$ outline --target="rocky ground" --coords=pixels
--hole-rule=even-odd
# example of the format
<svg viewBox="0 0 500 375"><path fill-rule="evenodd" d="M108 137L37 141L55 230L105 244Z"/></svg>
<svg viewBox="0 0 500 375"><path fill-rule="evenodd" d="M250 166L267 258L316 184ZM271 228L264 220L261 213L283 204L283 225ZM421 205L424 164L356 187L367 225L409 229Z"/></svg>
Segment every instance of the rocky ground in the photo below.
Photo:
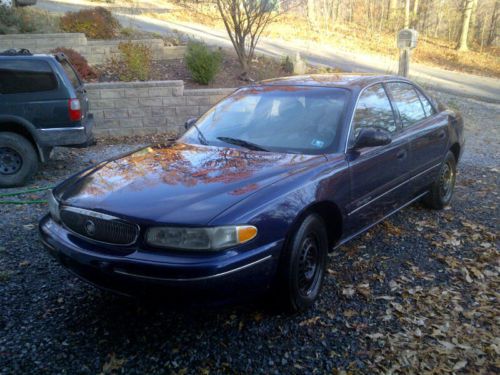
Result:
<svg viewBox="0 0 500 375"><path fill-rule="evenodd" d="M0 258L0 374L39 373L46 374L173 373L177 374L242 373L326 373L349 374L357 373L412 374L433 373L494 374L500 371L500 335L499 320L500 260L496 234L498 227L499 141L500 106L441 94L441 100L464 111L467 131L467 150L460 165L455 197L450 207L442 211L430 211L417 204L409 207L332 254L322 295L315 307L306 313L298 315L283 314L261 302L218 308L176 309L158 304L145 304L119 298L90 287L71 276L44 251L37 238L37 221L47 210L46 205L1 205ZM39 172L32 187L47 186L92 163L137 146L146 139L109 141L85 150L57 150L53 160ZM14 199L35 199L42 196L34 193ZM5 188L0 194L13 191Z"/></svg>

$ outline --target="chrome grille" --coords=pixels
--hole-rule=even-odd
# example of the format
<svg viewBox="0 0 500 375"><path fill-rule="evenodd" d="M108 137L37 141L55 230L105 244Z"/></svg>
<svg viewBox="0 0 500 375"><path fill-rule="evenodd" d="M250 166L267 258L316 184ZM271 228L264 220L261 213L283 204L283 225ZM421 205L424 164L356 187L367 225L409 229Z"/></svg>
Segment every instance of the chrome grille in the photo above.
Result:
<svg viewBox="0 0 500 375"><path fill-rule="evenodd" d="M68 229L77 234L90 240L111 244L122 245L130 245L136 242L139 232L139 227L136 225L112 216L92 211L71 207L66 207L61 209L60 216L63 223Z"/></svg>

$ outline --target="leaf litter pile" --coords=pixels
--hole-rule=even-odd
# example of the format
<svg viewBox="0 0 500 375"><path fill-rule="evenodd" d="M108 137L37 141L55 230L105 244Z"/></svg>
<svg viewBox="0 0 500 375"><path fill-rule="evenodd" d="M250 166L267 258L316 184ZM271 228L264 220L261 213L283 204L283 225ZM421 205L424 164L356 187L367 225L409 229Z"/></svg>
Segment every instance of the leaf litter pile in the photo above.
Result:
<svg viewBox="0 0 500 375"><path fill-rule="evenodd" d="M376 319L367 325L354 325L347 320L345 324L365 333L367 362L373 371L386 374L401 373L419 374L424 373L497 373L500 369L500 318L498 301L500 294L500 261L494 229L469 220L453 209L426 215L423 208L416 207L405 212L408 230L394 224L395 220L391 219L365 235L363 239L336 254L342 264L348 258L351 269L329 270L341 289L341 298L360 302L357 309L344 311L344 316L348 317L368 315ZM426 242L428 259L419 264L419 257L406 259L406 253L399 260L400 272L393 274L384 270L387 264L395 261L392 256L367 251L367 243L373 243L373 237L382 234L376 232L382 232L388 245L395 244L391 238L420 237L419 241ZM488 207L492 213L483 219L496 221L499 215L495 203ZM378 306L377 317L371 307L374 303ZM360 273L352 278L353 271L358 269ZM360 309L363 299L367 304ZM490 189L486 187L479 194ZM489 193L498 196L494 190Z"/></svg>

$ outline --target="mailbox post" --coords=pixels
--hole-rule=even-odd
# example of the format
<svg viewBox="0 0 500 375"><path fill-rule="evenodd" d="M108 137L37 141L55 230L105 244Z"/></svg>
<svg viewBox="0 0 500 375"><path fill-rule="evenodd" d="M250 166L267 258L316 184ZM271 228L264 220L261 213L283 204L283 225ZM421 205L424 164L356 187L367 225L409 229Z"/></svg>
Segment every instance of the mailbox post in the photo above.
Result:
<svg viewBox="0 0 500 375"><path fill-rule="evenodd" d="M411 50L415 48L417 44L418 34L417 30L411 29L403 29L398 32L397 39L397 46L400 51L399 62L399 66L398 75L408 77L409 71L409 66L410 60Z"/></svg>

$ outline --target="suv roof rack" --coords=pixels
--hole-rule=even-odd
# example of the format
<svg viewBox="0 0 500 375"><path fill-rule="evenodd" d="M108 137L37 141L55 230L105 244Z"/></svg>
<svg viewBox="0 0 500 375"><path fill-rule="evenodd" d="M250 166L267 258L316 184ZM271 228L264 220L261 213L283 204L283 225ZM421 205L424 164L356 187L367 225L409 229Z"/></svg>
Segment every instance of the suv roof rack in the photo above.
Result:
<svg viewBox="0 0 500 375"><path fill-rule="evenodd" d="M0 56L32 56L32 54L28 49L20 48L22 49L18 49L12 48L14 49L9 49L2 52L0 52Z"/></svg>

